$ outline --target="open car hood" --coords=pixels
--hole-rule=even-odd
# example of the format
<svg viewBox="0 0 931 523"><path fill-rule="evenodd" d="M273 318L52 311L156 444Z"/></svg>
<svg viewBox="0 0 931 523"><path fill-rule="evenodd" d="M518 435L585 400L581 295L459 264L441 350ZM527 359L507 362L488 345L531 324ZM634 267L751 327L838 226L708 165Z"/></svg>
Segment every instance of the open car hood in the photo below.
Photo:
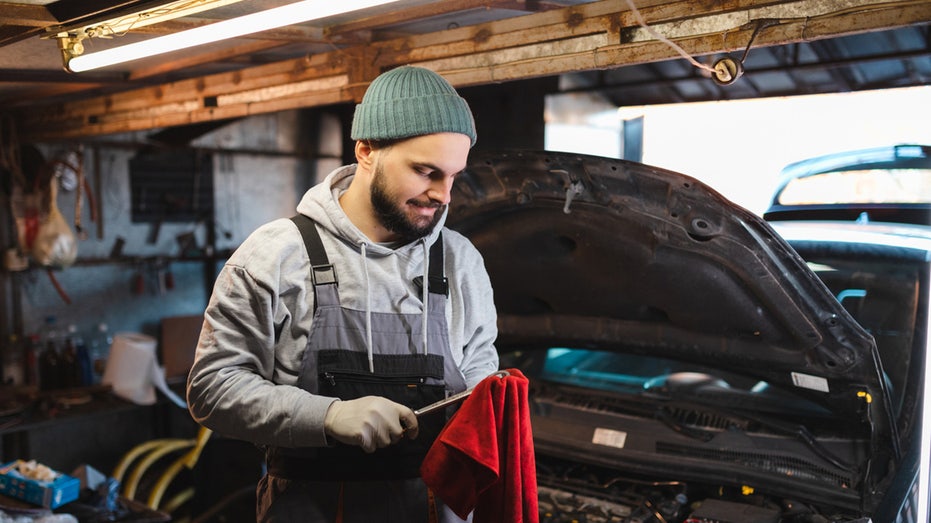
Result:
<svg viewBox="0 0 931 523"><path fill-rule="evenodd" d="M898 442L874 340L844 309L799 256L766 222L696 180L681 174L633 162L559 152L508 151L504 152L475 152L454 186L447 226L467 235L484 256L495 294L499 328L498 348L561 346L608 349L682 359L739 372L796 391L842 416L855 416L873 425L875 441Z"/></svg>

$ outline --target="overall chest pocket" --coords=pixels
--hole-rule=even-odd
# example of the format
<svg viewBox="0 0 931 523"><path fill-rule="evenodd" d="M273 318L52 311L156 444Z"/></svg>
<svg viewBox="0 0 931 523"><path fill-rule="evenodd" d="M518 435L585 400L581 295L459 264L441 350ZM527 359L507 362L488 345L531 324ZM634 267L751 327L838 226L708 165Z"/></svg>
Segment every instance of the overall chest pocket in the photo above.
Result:
<svg viewBox="0 0 931 523"><path fill-rule="evenodd" d="M319 394L336 397L345 400L354 399L369 395L381 396L414 409L420 408L443 398L446 393L443 381L443 357L438 355L425 354L405 355L373 355L374 373L370 369L366 353L341 350L324 350L319 352L317 364Z"/></svg>

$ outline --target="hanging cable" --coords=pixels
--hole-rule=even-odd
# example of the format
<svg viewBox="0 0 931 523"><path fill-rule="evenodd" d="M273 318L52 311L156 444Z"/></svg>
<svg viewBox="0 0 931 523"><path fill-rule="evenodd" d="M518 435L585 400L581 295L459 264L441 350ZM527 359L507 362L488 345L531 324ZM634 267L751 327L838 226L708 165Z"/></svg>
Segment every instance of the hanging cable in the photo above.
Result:
<svg viewBox="0 0 931 523"><path fill-rule="evenodd" d="M699 62L688 53L680 46L666 37L659 33L647 24L633 2L633 0L625 0L631 12L640 26L655 38L667 44L696 67L706 71L713 75L717 74L715 69L705 64Z"/></svg>
<svg viewBox="0 0 931 523"><path fill-rule="evenodd" d="M631 12L641 27L658 40L671 47L698 69L708 72L713 81L721 85L729 85L735 82L743 73L743 59L738 61L730 57L723 58L715 62L713 66L706 65L696 60L680 46L648 25L640 14L632 0L626 0ZM764 25L758 24L744 53L745 59L753 40Z"/></svg>

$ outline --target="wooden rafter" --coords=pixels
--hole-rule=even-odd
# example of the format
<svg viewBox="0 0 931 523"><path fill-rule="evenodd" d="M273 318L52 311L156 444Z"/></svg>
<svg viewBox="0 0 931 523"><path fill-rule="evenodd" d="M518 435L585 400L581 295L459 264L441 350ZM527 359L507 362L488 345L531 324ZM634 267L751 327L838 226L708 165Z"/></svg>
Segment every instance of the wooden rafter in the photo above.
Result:
<svg viewBox="0 0 931 523"><path fill-rule="evenodd" d="M367 83L383 70L406 63L420 64L439 71L457 86L484 84L587 70L605 69L677 58L680 52L648 34L616 0L610 0L537 13L428 34L391 39L295 59L79 101L57 104L42 111L34 109L20 116L25 128L20 132L32 140L54 140L158 128L359 100ZM776 1L770 0L735 0L710 3L711 7L697 14L691 1L642 2L641 13L653 29L672 38L688 55L697 56L744 50L752 38L753 46L781 45L924 22L931 19L931 2L922 1L889 3L879 0L860 2L855 10L819 0ZM769 20L765 30L756 31L758 20Z"/></svg>

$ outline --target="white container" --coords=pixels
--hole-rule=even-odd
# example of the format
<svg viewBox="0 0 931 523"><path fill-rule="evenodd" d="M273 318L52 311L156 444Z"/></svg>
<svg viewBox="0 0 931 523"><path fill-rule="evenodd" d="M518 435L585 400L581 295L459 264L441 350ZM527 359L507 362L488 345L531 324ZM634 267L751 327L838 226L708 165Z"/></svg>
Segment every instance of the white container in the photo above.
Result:
<svg viewBox="0 0 931 523"><path fill-rule="evenodd" d="M122 398L137 404L146 405L155 404L156 398L153 377L158 368L156 356L157 339L140 333L123 332L115 334L103 376L101 381L105 385L110 385L114 394Z"/></svg>

